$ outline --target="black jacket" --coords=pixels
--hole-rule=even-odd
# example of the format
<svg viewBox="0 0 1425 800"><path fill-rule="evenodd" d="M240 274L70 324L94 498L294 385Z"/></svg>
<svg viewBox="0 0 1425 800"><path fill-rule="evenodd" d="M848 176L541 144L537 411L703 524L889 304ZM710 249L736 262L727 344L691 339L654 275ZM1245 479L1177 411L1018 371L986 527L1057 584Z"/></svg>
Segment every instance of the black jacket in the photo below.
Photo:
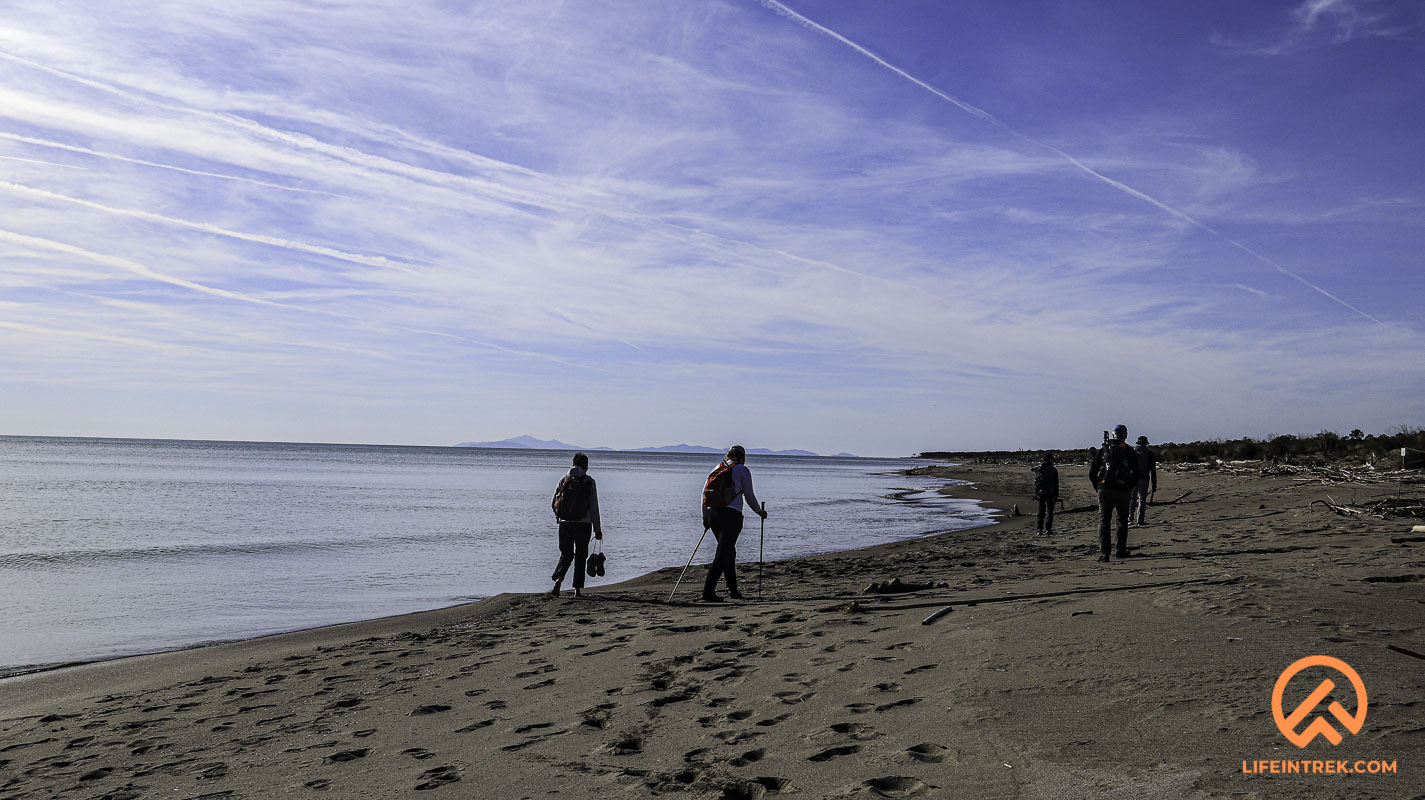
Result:
<svg viewBox="0 0 1425 800"><path fill-rule="evenodd" d="M1057 470L1053 464L1045 463L1034 469L1036 473L1034 498L1053 501L1057 499L1059 494L1059 478Z"/></svg>
<svg viewBox="0 0 1425 800"><path fill-rule="evenodd" d="M1089 474L1090 480L1096 490L1106 489L1129 490L1135 486L1139 477L1138 460L1137 453L1125 443L1119 444L1115 442L1105 445L1097 450Z"/></svg>

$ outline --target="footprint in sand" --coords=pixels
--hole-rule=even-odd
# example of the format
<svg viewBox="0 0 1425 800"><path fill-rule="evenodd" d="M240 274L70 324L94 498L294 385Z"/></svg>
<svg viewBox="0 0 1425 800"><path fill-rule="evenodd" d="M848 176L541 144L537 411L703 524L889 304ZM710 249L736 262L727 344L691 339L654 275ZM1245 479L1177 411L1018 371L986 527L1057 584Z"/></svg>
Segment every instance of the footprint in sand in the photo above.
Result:
<svg viewBox="0 0 1425 800"><path fill-rule="evenodd" d="M755 725L761 727L769 727L774 726L784 721L793 715L789 714L783 714L756 722Z"/></svg>
<svg viewBox="0 0 1425 800"><path fill-rule="evenodd" d="M351 750L341 751L328 756L325 760L329 762L340 763L348 762L360 759L366 757L370 751L368 748L360 748Z"/></svg>
<svg viewBox="0 0 1425 800"><path fill-rule="evenodd" d="M936 787L931 786L913 777L893 776L870 779L862 785L867 787L874 796L897 799L919 797L933 791Z"/></svg>
<svg viewBox="0 0 1425 800"><path fill-rule="evenodd" d="M461 780L459 771L456 767L447 765L427 770L420 775L421 782L414 787L417 790L429 790L438 788L443 785Z"/></svg>
<svg viewBox="0 0 1425 800"><path fill-rule="evenodd" d="M730 765L734 767L740 767L761 761L765 756L766 752L762 747L745 752L740 756L731 760Z"/></svg>
<svg viewBox="0 0 1425 800"><path fill-rule="evenodd" d="M614 755L628 755L642 752L644 745L643 739L635 735L627 735L608 745L605 749L610 753Z"/></svg>
<svg viewBox="0 0 1425 800"><path fill-rule="evenodd" d="M914 698L909 698L875 707L876 712L883 712L897 708L912 705L920 702L922 698L916 697Z"/></svg>
<svg viewBox="0 0 1425 800"><path fill-rule="evenodd" d="M838 757L858 753L861 749L859 745L846 745L826 749L813 755L808 757L809 761L821 763Z"/></svg>
<svg viewBox="0 0 1425 800"><path fill-rule="evenodd" d="M928 664L909 669L902 674L911 675L934 669L938 667L938 664Z"/></svg>
<svg viewBox="0 0 1425 800"><path fill-rule="evenodd" d="M410 712L410 716L421 716L445 712L451 710L453 706L441 704L430 704L421 706Z"/></svg>
<svg viewBox="0 0 1425 800"><path fill-rule="evenodd" d="M790 779L778 777L759 777L754 779L754 782L762 786L768 791L773 793L790 791L792 787Z"/></svg>
<svg viewBox="0 0 1425 800"><path fill-rule="evenodd" d="M424 760L434 757L435 754L423 748L416 747L403 750L401 754L409 756L417 760Z"/></svg>
<svg viewBox="0 0 1425 800"><path fill-rule="evenodd" d="M779 692L772 695L785 704L799 704L807 701L815 697L817 693L811 692Z"/></svg>
<svg viewBox="0 0 1425 800"><path fill-rule="evenodd" d="M909 748L905 752L914 760L926 763L940 763L944 761L947 748L933 743L922 743Z"/></svg>
<svg viewBox="0 0 1425 800"><path fill-rule="evenodd" d="M882 735L870 726L853 722L832 724L829 729L834 733L845 736L857 741L865 741L876 738Z"/></svg>

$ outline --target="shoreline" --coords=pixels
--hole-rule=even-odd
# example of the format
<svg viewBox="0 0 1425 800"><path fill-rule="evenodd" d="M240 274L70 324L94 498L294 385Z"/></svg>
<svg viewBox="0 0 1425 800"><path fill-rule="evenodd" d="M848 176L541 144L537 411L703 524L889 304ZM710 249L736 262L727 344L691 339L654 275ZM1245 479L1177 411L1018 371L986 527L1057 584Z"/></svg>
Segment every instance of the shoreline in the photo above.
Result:
<svg viewBox="0 0 1425 800"><path fill-rule="evenodd" d="M1425 562L1405 523L1342 518L1311 502L1334 488L1279 477L1165 472L1164 495L1194 492L1186 502L1150 508L1150 525L1130 531L1135 558L1096 565L1096 514L1063 514L1054 537L1036 537L1027 516L994 515L998 524L766 565L765 600L734 603L663 602L682 565L596 588L584 599L507 594L471 605L0 679L0 793L9 797L223 795L235 798L301 795L405 797L417 788L463 797L495 785L507 796L770 798L795 791L806 797L930 797L943 790L974 797L1201 798L1238 794L1313 797L1408 795L1425 768L1416 653L1424 651ZM1370 712L1362 733L1333 748L1318 742L1303 758L1394 759L1399 773L1355 778L1243 774L1242 763L1287 755L1268 706L1273 681L1289 663L1320 651L1343 659L1358 671L1370 690ZM974 464L942 470L978 483L947 488L1000 508L1028 508L1026 467ZM1089 492L1081 465L1060 466L1068 506ZM866 583L894 578L923 589L891 594L866 593ZM743 593L756 597L756 570L743 565Z"/></svg>
<svg viewBox="0 0 1425 800"><path fill-rule="evenodd" d="M434 615L468 607L472 608L504 597L539 596L541 592L503 592L480 599L459 601L446 606L262 634L228 639L220 638L183 646L50 664L20 665L14 668L0 668L0 686L12 679L76 668L107 664L126 660L185 653L206 648L221 647L302 634L315 634L321 631L368 625L383 630L387 621L410 620L419 624L418 617L428 614ZM904 540L842 551L836 550L789 559L785 561L869 552L885 546L989 526L997 524L994 511L986 508L989 521L979 525L947 530L930 530ZM614 583L589 588L590 593L615 589L638 589L671 568L663 567ZM931 490L960 499L973 500L985 507L987 500L974 496L972 484L951 484ZM908 499L908 495L920 493L925 490L905 489L890 495L899 502L922 502ZM930 474L915 471L926 467L910 467L898 473L908 476ZM965 491L952 493L947 490L952 488Z"/></svg>

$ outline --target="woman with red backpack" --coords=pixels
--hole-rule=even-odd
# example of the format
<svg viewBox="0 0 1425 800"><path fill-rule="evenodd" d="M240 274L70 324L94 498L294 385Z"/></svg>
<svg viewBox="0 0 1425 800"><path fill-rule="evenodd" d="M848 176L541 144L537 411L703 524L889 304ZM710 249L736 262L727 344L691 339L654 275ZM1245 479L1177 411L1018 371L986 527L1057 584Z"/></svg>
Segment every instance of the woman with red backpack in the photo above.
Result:
<svg viewBox="0 0 1425 800"><path fill-rule="evenodd" d="M708 571L702 594L703 602L721 602L722 598L715 591L719 578L725 578L729 597L742 600L742 594L738 591L735 567L736 559L736 542L743 526L743 499L750 503L754 512L766 520L767 513L756 497L750 471L745 465L746 453L744 446L735 445L727 451L724 459L710 474L705 484L702 503L705 527L710 527L717 542L716 553Z"/></svg>

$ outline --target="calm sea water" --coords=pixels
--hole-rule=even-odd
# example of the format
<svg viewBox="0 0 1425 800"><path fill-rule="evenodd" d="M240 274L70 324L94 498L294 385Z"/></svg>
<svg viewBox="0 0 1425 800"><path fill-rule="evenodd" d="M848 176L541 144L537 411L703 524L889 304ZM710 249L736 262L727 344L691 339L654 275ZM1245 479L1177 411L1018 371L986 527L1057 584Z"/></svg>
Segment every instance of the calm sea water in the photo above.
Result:
<svg viewBox="0 0 1425 800"><path fill-rule="evenodd" d="M547 590L558 547L548 498L570 461L568 452L270 443L0 437L0 674L38 665L120 656L435 608L505 592ZM934 479L904 477L908 461L750 456L755 487L771 513L766 535L767 560L854 548L982 524L985 513L973 502L940 498ZM700 485L718 456L594 452L590 472L598 479L609 574L589 581L591 587L686 562L700 533ZM739 547L741 560L757 560L755 516ZM712 556L710 536L697 560L703 564Z"/></svg>

